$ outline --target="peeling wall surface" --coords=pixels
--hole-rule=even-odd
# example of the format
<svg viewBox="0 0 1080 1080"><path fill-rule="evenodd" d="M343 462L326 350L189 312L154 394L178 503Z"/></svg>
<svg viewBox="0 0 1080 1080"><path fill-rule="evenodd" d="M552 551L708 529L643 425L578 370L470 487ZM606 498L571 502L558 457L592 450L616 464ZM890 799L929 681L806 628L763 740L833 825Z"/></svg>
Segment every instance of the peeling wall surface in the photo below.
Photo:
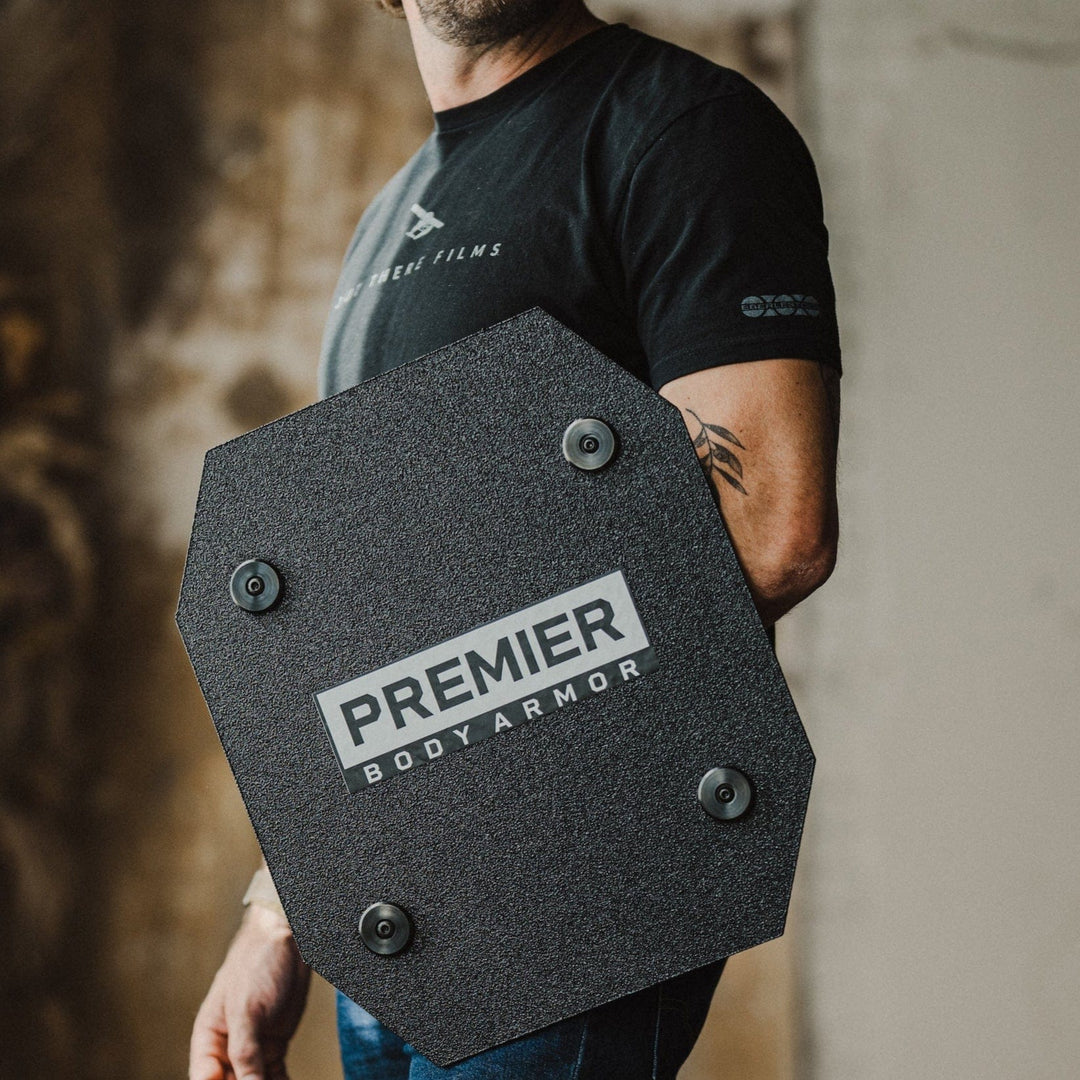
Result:
<svg viewBox="0 0 1080 1080"><path fill-rule="evenodd" d="M845 357L840 563L832 582L781 626L780 643L819 759L801 876L811 1076L825 1080L1057 1080L1076 1075L1080 1052L1080 860L1077 855L1080 670L1080 561L1076 557L1080 308L1080 216L1076 211L1080 166L1080 5L1065 2L817 0L805 22L813 121L810 140L821 169L834 248Z"/></svg>

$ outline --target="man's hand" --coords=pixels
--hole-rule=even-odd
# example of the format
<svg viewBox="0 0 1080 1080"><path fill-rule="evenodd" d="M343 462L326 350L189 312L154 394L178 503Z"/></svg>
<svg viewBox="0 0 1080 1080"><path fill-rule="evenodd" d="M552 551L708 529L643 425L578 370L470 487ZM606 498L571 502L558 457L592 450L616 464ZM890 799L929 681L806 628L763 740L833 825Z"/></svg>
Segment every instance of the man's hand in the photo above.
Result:
<svg viewBox="0 0 1080 1080"><path fill-rule="evenodd" d="M287 921L282 916L259 905L251 904L197 1015L191 1039L189 1073L191 1080L278 1080L286 1079L285 1050L298 1024L305 1005L311 972L300 956Z"/></svg>
<svg viewBox="0 0 1080 1080"><path fill-rule="evenodd" d="M676 378L660 388L659 394L680 408L701 463L715 490L728 531L763 623L769 626L825 581L834 567L837 539L835 472L839 411L839 376L834 369L810 360L771 359L719 366Z"/></svg>

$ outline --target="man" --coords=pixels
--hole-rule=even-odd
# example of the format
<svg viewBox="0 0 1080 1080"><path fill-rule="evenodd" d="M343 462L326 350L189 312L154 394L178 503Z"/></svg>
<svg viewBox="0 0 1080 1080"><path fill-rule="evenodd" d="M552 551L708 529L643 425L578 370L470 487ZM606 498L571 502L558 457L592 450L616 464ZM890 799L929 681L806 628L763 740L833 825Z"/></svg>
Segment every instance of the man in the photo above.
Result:
<svg viewBox="0 0 1080 1080"><path fill-rule="evenodd" d="M324 340L320 391L327 395L536 305L544 308L678 405L709 478L762 620L768 626L826 580L834 563L837 530L834 480L840 355L820 196L812 162L799 135L768 98L740 75L622 26L603 25L577 0L379 0L407 18L421 75L435 114L434 134L368 208L349 248ZM443 1070L429 1063L347 998L338 1003L343 1054L349 1078L515 1078L672 1078L700 1030L722 963L652 988ZM264 868L248 893L252 903L196 1020L191 1057L192 1079L284 1077L284 1052L303 1010L308 978Z"/></svg>

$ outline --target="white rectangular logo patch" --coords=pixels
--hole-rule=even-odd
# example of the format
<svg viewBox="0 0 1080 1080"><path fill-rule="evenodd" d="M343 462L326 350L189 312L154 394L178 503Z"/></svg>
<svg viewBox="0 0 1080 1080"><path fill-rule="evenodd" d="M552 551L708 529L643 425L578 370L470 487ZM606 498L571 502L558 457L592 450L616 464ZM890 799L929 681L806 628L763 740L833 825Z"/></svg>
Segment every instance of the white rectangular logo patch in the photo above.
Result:
<svg viewBox="0 0 1080 1080"><path fill-rule="evenodd" d="M351 793L594 695L653 671L658 665L621 570L613 572L351 680L313 695Z"/></svg>

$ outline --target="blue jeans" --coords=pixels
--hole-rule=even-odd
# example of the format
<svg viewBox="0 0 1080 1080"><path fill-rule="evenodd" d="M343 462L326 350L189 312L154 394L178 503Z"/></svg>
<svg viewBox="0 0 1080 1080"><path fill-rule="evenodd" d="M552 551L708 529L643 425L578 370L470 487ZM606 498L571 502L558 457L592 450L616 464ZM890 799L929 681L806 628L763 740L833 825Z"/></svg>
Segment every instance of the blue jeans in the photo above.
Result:
<svg viewBox="0 0 1080 1080"><path fill-rule="evenodd" d="M599 1007L445 1068L436 1066L340 992L337 997L338 1028L346 1080L614 1080L673 1080L697 1039L725 962L721 961Z"/></svg>

